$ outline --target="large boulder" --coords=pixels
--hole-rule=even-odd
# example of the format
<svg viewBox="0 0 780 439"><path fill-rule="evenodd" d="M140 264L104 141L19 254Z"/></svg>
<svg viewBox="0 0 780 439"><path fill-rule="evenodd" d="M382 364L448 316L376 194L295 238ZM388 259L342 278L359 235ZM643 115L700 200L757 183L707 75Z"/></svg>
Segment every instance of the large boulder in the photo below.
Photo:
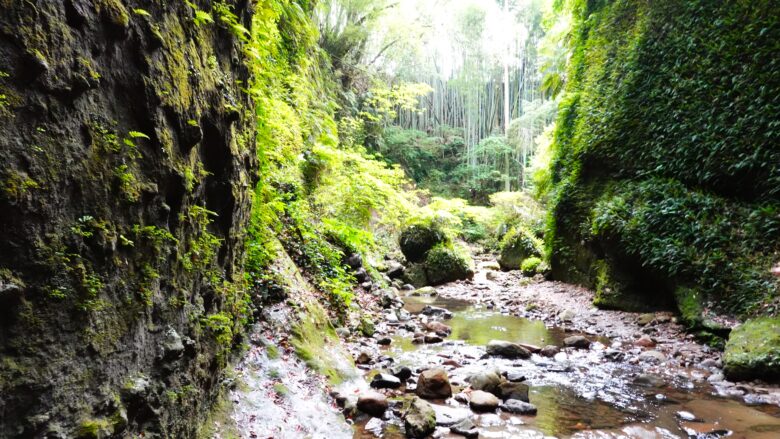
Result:
<svg viewBox="0 0 780 439"><path fill-rule="evenodd" d="M749 320L743 324L733 329L726 343L724 355L724 372L729 379L734 380L762 379L773 381L780 380L780 318L763 317Z"/></svg>
<svg viewBox="0 0 780 439"><path fill-rule="evenodd" d="M436 413L430 404L420 398L414 397L404 416L404 425L407 437L414 438L423 438L432 434L436 428Z"/></svg>
<svg viewBox="0 0 780 439"><path fill-rule="evenodd" d="M445 399L452 396L452 390L446 370L438 368L434 368L423 371L419 376L416 389L416 395L422 398L429 399Z"/></svg>
<svg viewBox="0 0 780 439"><path fill-rule="evenodd" d="M422 262L426 257L428 252L435 246L446 242L447 238L444 232L437 226L433 224L415 224L403 230L400 236L399 244L402 252L408 261L413 262Z"/></svg>
<svg viewBox="0 0 780 439"><path fill-rule="evenodd" d="M474 275L474 266L473 261L467 252L444 244L440 244L431 249L428 253L424 265L425 271L428 282L432 285L436 285L457 280L471 279Z"/></svg>
<svg viewBox="0 0 780 439"><path fill-rule="evenodd" d="M505 270L509 270L520 269L523 261L527 258L540 256L542 252L542 242L524 227L518 226L511 229L503 238L500 245L500 254L498 260L500 267Z"/></svg>

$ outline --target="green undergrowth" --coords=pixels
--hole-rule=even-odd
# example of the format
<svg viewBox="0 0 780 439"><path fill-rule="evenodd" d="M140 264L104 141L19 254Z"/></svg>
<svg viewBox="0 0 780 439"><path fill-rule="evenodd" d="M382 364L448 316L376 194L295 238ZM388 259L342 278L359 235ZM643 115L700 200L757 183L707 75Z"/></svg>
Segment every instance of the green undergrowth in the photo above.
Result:
<svg viewBox="0 0 780 439"><path fill-rule="evenodd" d="M330 70L330 61L317 45L315 28L310 19L312 5L307 2L265 2L255 14L253 32L249 45L253 81L250 91L257 105L258 153L261 162L260 181L255 190L252 216L249 231L247 270L250 283L258 295L274 296L268 292L278 283L268 269L281 252L288 253L316 289L328 299L329 308L341 317L345 317L350 307L355 280L343 260L352 253L360 253L366 261L369 256L385 253L394 242L397 231L416 203L414 192L404 190L409 183L402 171L376 160L360 145L341 141L336 115L338 87ZM366 268L379 277L370 265Z"/></svg>

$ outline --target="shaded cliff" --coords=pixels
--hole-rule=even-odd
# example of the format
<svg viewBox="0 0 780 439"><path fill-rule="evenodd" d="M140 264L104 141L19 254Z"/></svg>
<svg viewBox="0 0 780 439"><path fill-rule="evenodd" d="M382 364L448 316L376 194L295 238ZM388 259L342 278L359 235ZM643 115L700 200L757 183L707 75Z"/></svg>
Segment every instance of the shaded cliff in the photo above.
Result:
<svg viewBox="0 0 780 439"><path fill-rule="evenodd" d="M778 313L778 282L768 272L780 255L780 121L780 82L777 75L780 34L778 3L768 1L748 2L670 1L574 1L573 52L566 95L558 118L552 174L554 183L551 230L548 239L554 277L594 286L597 290L596 302L599 306L635 309L676 305L691 327L705 326L718 332L717 325L708 320L706 309L738 316Z"/></svg>
<svg viewBox="0 0 780 439"><path fill-rule="evenodd" d="M242 288L243 226L248 220L255 177L254 113L244 90L248 75L242 60L242 29L251 26L248 2L150 2L113 0L7 1L0 4L0 245L0 436L96 437L144 432L172 437L191 436L219 386L225 361L247 311Z"/></svg>

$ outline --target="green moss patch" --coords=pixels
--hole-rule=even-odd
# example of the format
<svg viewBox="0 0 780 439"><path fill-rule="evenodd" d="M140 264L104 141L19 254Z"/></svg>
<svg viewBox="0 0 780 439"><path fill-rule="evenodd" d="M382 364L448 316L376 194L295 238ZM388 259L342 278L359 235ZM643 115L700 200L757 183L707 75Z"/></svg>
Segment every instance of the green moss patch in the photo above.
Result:
<svg viewBox="0 0 780 439"><path fill-rule="evenodd" d="M745 380L757 378L769 380L780 380L780 318L763 317L749 320L732 331L726 344L724 356L724 371L729 379L736 380Z"/></svg>
<svg viewBox="0 0 780 439"><path fill-rule="evenodd" d="M474 263L466 249L440 244L431 249L427 255L424 264L426 276L430 284L436 285L457 280L469 279L473 277L474 273Z"/></svg>

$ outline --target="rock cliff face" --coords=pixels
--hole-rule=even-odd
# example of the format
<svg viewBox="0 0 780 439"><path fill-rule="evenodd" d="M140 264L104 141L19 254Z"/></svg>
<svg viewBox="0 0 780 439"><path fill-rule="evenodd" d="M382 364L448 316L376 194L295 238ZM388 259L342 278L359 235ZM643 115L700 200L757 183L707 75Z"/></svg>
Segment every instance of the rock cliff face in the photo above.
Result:
<svg viewBox="0 0 780 439"><path fill-rule="evenodd" d="M769 273L780 249L780 134L777 125L780 59L769 54L779 51L780 31L775 22L780 10L778 2L764 1L737 4L702 0L649 2L647 1L573 1L572 54L567 87L558 115L551 176L554 186L551 206L552 220L546 236L554 278L595 287L597 306L635 310L677 306L689 327L719 333L724 329L712 326L709 311L742 317L775 312L780 283Z"/></svg>
<svg viewBox="0 0 780 439"><path fill-rule="evenodd" d="M240 284L244 224L248 219L255 168L253 111L244 90L248 74L242 63L241 28L251 27L248 2L84 0L0 0L0 437L99 437L145 433L147 437L187 437L196 433L198 421L217 392L227 353L235 342L237 325L246 311Z"/></svg>

